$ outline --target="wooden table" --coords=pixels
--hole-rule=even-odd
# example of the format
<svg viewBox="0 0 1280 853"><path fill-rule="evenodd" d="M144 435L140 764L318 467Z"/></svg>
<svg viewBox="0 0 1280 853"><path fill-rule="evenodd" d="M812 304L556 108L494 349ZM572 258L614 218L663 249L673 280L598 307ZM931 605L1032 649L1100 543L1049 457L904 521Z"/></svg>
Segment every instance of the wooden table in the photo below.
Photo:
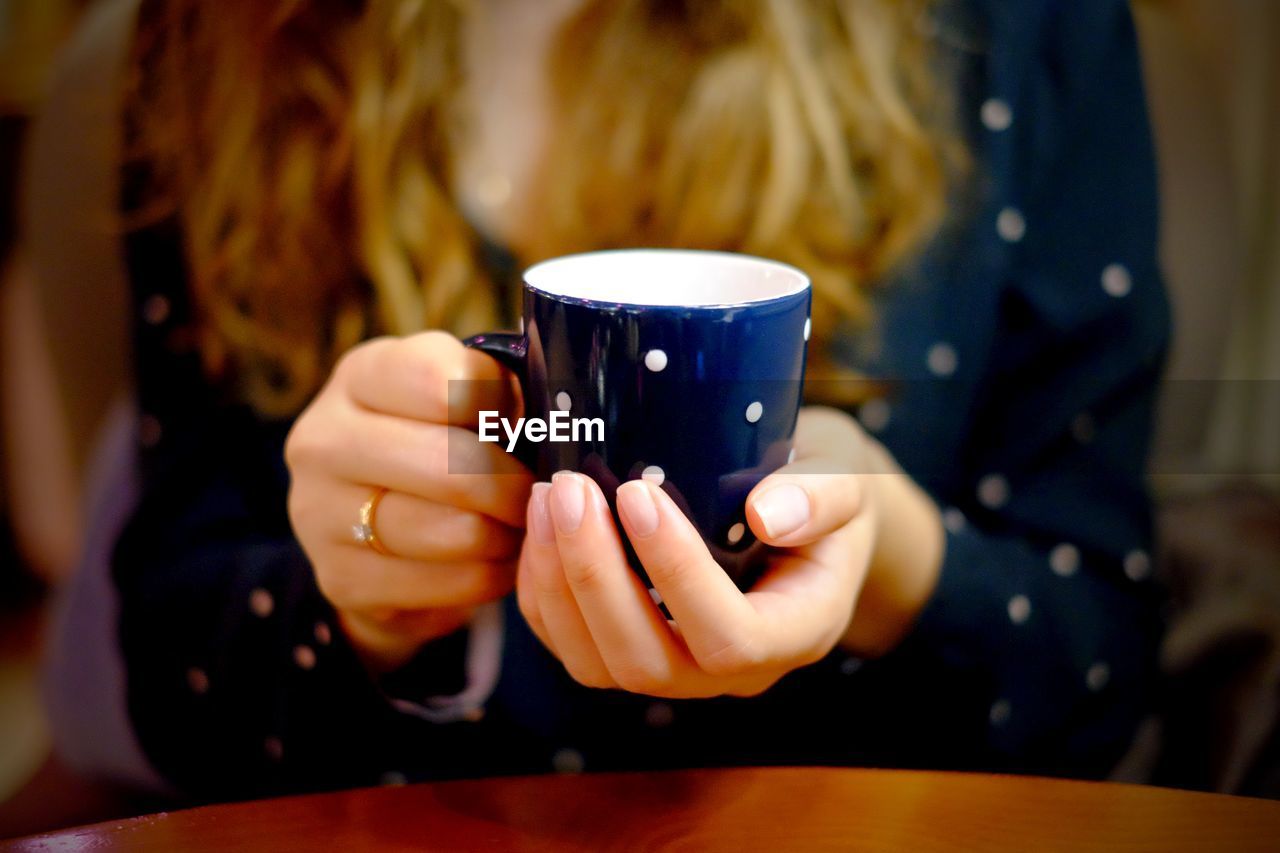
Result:
<svg viewBox="0 0 1280 853"><path fill-rule="evenodd" d="M495 850L720 849L737 851L804 849L935 850L1280 851L1280 802L1123 785L990 775L880 770L783 768L507 778L392 787L207 807L90 826L11 842L16 850L146 849L159 851L491 849Z"/></svg>

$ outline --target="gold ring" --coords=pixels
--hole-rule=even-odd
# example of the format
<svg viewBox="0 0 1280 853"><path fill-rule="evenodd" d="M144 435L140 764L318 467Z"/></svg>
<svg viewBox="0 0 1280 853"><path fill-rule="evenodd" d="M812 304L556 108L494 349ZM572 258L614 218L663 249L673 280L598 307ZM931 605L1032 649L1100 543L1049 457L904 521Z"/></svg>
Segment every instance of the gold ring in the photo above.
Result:
<svg viewBox="0 0 1280 853"><path fill-rule="evenodd" d="M384 487L378 487L359 509L359 522L353 526L353 534L357 543L366 545L378 554L392 557L392 553L385 547L377 535L375 527L376 511L383 497L390 491Z"/></svg>

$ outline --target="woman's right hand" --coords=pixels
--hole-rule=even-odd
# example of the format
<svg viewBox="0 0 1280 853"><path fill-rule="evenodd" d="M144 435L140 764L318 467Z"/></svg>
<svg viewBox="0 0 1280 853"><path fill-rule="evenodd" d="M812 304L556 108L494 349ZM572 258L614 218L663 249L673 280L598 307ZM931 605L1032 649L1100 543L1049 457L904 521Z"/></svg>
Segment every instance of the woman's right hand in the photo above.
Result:
<svg viewBox="0 0 1280 853"><path fill-rule="evenodd" d="M491 358L440 332L427 332L403 338L378 338L355 347L341 359L323 389L295 423L286 445L286 458L292 477L288 509L296 535L313 565L319 587L334 606L345 632L372 670L386 672L408 661L425 642L451 633L466 622L477 605L500 598L512 590L532 475L496 444L479 444L474 433L480 410L497 410L510 417L520 406L512 377ZM380 554L354 537L361 507L379 487L388 489L376 510L376 535L390 555Z"/></svg>

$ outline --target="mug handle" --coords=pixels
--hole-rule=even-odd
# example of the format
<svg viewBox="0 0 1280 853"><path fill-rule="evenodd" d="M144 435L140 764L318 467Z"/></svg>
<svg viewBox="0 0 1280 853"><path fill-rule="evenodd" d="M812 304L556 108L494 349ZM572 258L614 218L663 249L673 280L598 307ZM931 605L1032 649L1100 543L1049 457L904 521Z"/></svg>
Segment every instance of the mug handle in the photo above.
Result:
<svg viewBox="0 0 1280 853"><path fill-rule="evenodd" d="M523 391L528 377L527 365L528 339L524 334L508 332L490 332L469 337L462 342L465 347L476 349L489 355L516 375Z"/></svg>
<svg viewBox="0 0 1280 853"><path fill-rule="evenodd" d="M528 401L528 338L523 333L503 332L487 332L470 337L462 341L463 345L487 354L509 370L516 376L523 401ZM536 469L536 447L528 442L519 442L513 454L516 458L532 470Z"/></svg>

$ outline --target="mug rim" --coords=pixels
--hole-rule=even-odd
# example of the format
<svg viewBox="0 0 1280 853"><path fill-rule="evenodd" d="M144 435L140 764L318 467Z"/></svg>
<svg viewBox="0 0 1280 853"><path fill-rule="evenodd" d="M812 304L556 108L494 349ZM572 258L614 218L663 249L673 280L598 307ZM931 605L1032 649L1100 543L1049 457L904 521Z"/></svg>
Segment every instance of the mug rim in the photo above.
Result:
<svg viewBox="0 0 1280 853"><path fill-rule="evenodd" d="M772 259L749 254L715 250L649 247L635 247L574 253L547 259L534 264L525 269L521 277L526 289L555 300L579 304L621 306L651 309L718 309L764 305L806 294L811 291L811 280L805 272L792 265ZM572 265L607 256L662 256L669 257L678 255L691 256L704 259L722 259L783 273L791 282L790 286L752 298L699 301L652 301L606 298L554 289L534 281L541 271L544 275L549 268L561 265Z"/></svg>

